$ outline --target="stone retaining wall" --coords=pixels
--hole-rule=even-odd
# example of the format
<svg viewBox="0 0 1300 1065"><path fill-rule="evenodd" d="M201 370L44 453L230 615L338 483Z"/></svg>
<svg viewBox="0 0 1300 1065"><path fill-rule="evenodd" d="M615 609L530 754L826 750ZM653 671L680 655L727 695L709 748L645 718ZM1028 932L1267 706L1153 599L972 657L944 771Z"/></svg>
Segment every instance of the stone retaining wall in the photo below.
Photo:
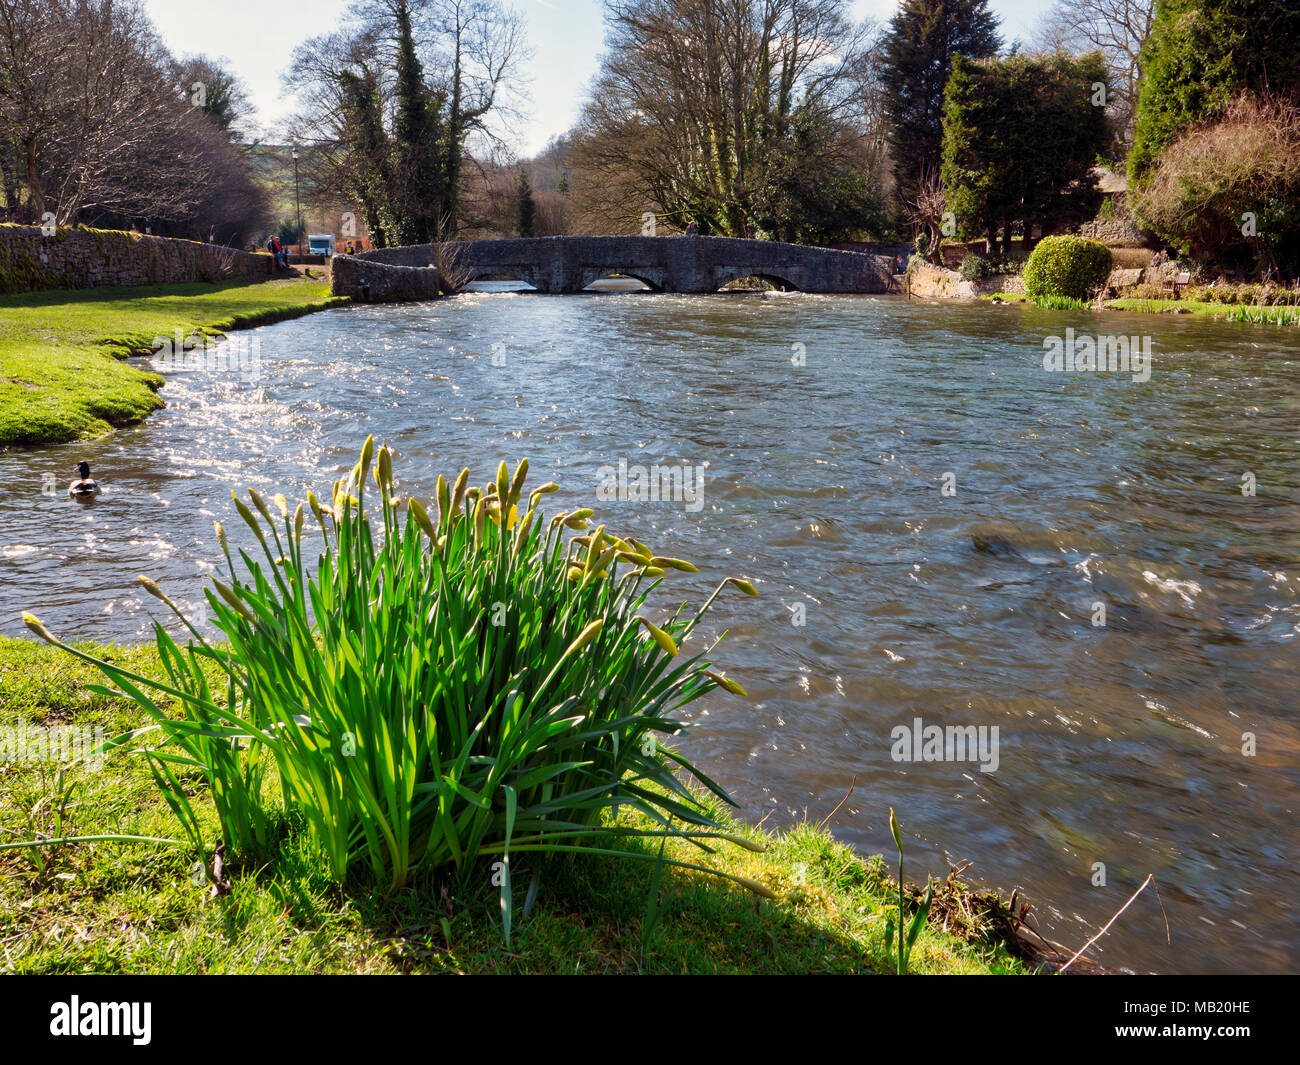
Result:
<svg viewBox="0 0 1300 1065"><path fill-rule="evenodd" d="M1023 279L1018 275L999 275L979 282L964 280L959 272L925 263L921 263L912 267L907 276L908 295L920 298L945 299L974 301L981 295L999 292L1022 293L1024 289Z"/></svg>
<svg viewBox="0 0 1300 1065"><path fill-rule="evenodd" d="M118 231L59 228L49 237L41 227L2 224L0 228L0 292L13 293L53 289L76 289L201 281L210 282L236 279L263 280L274 273L270 255L255 254L211 244Z"/></svg>
<svg viewBox="0 0 1300 1065"><path fill-rule="evenodd" d="M1023 275L999 275L976 283L962 279L959 272L923 263L912 267L907 277L909 295L920 298L974 301L982 295L995 293L1022 294L1025 290ZM1158 285L1188 268L1183 264L1163 261L1144 268L1116 267L1112 269L1103 287L1106 298L1122 295L1124 290L1139 284Z"/></svg>
<svg viewBox="0 0 1300 1065"><path fill-rule="evenodd" d="M1079 225L1077 233L1080 237L1099 241L1110 246L1127 247L1142 247L1149 235L1124 218L1099 219Z"/></svg>
<svg viewBox="0 0 1300 1065"><path fill-rule="evenodd" d="M334 256L331 262L331 294L337 296L346 296L358 302L397 302L432 299L439 295L440 284L439 271L434 267L392 265L347 254Z"/></svg>

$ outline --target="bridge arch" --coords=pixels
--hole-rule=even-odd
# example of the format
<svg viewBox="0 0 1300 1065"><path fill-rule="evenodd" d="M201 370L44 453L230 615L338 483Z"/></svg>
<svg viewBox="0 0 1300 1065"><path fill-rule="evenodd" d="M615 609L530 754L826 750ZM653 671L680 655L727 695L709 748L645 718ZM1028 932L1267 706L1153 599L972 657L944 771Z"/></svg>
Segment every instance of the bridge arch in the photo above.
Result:
<svg viewBox="0 0 1300 1065"><path fill-rule="evenodd" d="M624 277L633 279L644 285L652 292L661 292L663 288L663 278L650 271L643 271L620 266L616 267L592 267L584 268L580 277L581 285L580 291L587 291L591 285L603 280Z"/></svg>
<svg viewBox="0 0 1300 1065"><path fill-rule="evenodd" d="M720 290L732 282L746 278L753 277L771 284L779 291L802 291L802 287L787 277L775 272L770 268L750 268L741 266L732 268L720 267L715 276L716 283L715 291Z"/></svg>
<svg viewBox="0 0 1300 1065"><path fill-rule="evenodd" d="M507 266L489 266L479 268L466 268L464 284L468 285L476 282L499 281L512 281L527 285L534 291L538 290L535 274L532 270Z"/></svg>

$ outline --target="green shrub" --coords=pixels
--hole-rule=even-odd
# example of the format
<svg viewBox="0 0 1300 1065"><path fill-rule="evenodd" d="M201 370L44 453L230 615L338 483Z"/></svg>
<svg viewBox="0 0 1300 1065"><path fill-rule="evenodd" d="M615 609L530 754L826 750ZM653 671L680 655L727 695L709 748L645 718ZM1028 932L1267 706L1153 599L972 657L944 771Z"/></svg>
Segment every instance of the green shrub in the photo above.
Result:
<svg viewBox="0 0 1300 1065"><path fill-rule="evenodd" d="M161 684L58 643L30 614L24 618L37 635L92 663L150 716L161 743L141 745L163 794L194 846L204 850L203 832L190 802L196 775L212 798L230 856L258 863L275 855L277 825L296 822L337 882L356 872L391 891L422 870L455 873L463 880L490 858L509 934L509 859L515 853L583 850L612 853L599 820L607 808L631 807L650 819L645 828L618 830L628 835L719 838L720 826L674 772L683 768L718 798L722 789L657 738L682 731L678 710L716 687L744 695L738 684L677 651L726 585L757 595L750 583L728 577L694 615L680 609L660 626L646 619L647 597L667 571L695 568L598 529L565 542L565 529L583 530L590 509L545 519L537 508L550 483L523 497L526 461L510 477L504 463L486 489L470 488L466 469L451 487L439 477L436 520L415 499L397 500L390 451L367 441L361 460L324 506L312 495L292 513L281 495L270 506L254 491L235 507L263 547L264 563L242 550L237 568L220 525L216 529L229 570L205 595L227 644L208 644L153 581L141 577L144 588L174 611L193 636L182 649L158 623L154 634L169 679ZM374 478L382 500L376 518L365 507L365 486L374 460ZM309 543L320 536L315 574L306 565ZM158 692L176 701L167 711L152 701ZM222 699L209 686L212 674L221 678Z"/></svg>
<svg viewBox="0 0 1300 1065"><path fill-rule="evenodd" d="M1085 300L1105 282L1111 267L1110 249L1098 242L1073 236L1050 236L1042 239L1032 251L1023 273L1027 295L1034 299L1051 296Z"/></svg>
<svg viewBox="0 0 1300 1065"><path fill-rule="evenodd" d="M973 282L983 280L992 275L993 262L974 252L967 254L962 261L960 268L960 276L965 280Z"/></svg>
<svg viewBox="0 0 1300 1065"><path fill-rule="evenodd" d="M1020 273L1024 266L1025 259L1009 256L987 255L971 252L964 257L959 268L961 277L968 281L983 281L999 275L1014 275Z"/></svg>

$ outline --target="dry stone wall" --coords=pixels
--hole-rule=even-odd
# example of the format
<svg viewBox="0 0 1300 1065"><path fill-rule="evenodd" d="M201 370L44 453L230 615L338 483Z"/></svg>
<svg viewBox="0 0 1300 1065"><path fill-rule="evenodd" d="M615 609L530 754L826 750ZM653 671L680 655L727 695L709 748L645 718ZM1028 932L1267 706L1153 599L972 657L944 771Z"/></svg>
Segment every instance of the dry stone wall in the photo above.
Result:
<svg viewBox="0 0 1300 1065"><path fill-rule="evenodd" d="M50 289L76 289L202 281L261 280L274 274L271 257L198 242L118 231L60 228L49 234L41 227L0 224L0 293L18 293Z"/></svg>

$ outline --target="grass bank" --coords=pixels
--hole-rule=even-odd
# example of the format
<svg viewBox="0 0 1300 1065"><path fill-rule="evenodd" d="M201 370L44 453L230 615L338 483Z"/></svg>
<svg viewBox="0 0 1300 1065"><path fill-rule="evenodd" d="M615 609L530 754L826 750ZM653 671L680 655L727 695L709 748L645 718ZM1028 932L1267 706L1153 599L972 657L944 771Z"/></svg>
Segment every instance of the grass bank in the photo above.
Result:
<svg viewBox="0 0 1300 1065"><path fill-rule="evenodd" d="M1159 314L1187 314L1198 317L1263 324L1292 325L1300 324L1300 307L1281 305L1233 305L1184 299L1117 298L1105 301L1103 306L1107 309ZM1066 300L1052 301L1035 301L1023 293L1000 293L980 294L981 301L1000 303L1035 302L1050 309L1086 309L1091 305L1083 301Z"/></svg>
<svg viewBox="0 0 1300 1065"><path fill-rule="evenodd" d="M1106 301L1105 305L1108 309L1171 314L1184 314L1232 321L1265 324L1292 325L1300 324L1300 307L1283 305L1230 305L1192 300L1172 300L1141 298L1119 298Z"/></svg>
<svg viewBox="0 0 1300 1065"><path fill-rule="evenodd" d="M863 859L812 825L777 834L737 823L733 830L768 848L759 854L728 844L707 859L713 867L760 881L777 896L769 901L710 877L668 867L655 888L653 863L584 856L551 860L542 867L514 866L517 900L512 946L503 943L498 894L484 868L481 890L456 894L435 880L384 897L362 887L344 892L332 886L285 826L279 859L266 868L228 870L229 889L216 895L185 851L153 845L105 843L0 851L0 973L809 973L890 973L893 963L883 938L892 882L881 858ZM177 829L141 759L115 753L97 770L33 761L0 761L0 842L106 833L172 838ZM0 729L100 725L110 737L146 723L133 704L91 691L98 671L36 641L0 638ZM1005 947L1004 908L992 898L949 888L939 890L930 923L917 941L910 968L919 973L1015 973L1027 970ZM86 648L94 653L156 676L161 669L153 648ZM219 834L210 800L196 787L189 794L214 840ZM540 874L535 906L526 918L520 911L533 871ZM673 841L668 856L698 861L699 851Z"/></svg>
<svg viewBox="0 0 1300 1065"><path fill-rule="evenodd" d="M210 336L294 317L344 302L329 295L328 283L304 279L286 279L263 282L195 283L72 291L46 291L0 296L0 447L62 442L105 432L111 428L136 423L165 404L157 394L163 378L125 363L127 356L150 352L155 337L199 333Z"/></svg>

